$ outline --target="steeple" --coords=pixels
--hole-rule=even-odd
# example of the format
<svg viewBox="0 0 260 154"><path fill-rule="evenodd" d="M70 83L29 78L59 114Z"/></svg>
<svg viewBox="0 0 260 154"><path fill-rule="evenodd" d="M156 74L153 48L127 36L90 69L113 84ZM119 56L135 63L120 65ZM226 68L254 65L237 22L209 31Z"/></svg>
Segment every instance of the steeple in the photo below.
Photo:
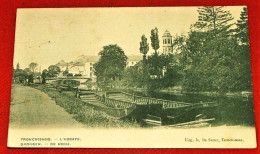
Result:
<svg viewBox="0 0 260 154"><path fill-rule="evenodd" d="M167 29L162 37L163 41L163 53L166 54L173 53L172 41L172 37L169 31Z"/></svg>

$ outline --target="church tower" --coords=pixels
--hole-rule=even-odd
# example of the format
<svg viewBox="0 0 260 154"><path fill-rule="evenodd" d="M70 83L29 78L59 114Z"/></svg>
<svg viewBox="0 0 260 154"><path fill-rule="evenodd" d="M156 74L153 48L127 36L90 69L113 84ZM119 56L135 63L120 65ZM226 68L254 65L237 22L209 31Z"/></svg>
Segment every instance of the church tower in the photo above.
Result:
<svg viewBox="0 0 260 154"><path fill-rule="evenodd" d="M163 53L166 54L173 53L172 41L172 37L169 31L167 29L162 37L163 41Z"/></svg>

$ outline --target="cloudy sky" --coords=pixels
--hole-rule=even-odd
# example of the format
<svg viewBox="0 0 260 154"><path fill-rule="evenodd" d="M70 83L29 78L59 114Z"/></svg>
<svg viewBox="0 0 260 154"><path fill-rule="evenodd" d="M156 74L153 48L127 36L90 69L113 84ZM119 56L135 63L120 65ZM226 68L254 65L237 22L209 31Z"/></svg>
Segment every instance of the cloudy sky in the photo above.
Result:
<svg viewBox="0 0 260 154"><path fill-rule="evenodd" d="M60 60L70 61L74 60L81 55L97 55L101 51L103 46L110 44L117 44L125 51L126 55L141 55L139 52L139 43L143 34L145 34L150 45L150 34L152 28L158 27L160 40L165 30L168 30L173 36L182 34L186 35L189 30L191 24L196 23L198 14L196 7L163 7L161 8L78 8L56 9L18 9L17 14L15 43L14 66L19 62L22 69L23 68L28 67L29 63L34 62L38 63L41 68L47 68L50 64L55 64ZM226 7L234 17L234 22L238 19L242 9L241 5L236 7ZM150 53L154 52L150 46L149 54ZM162 47L158 50L161 51Z"/></svg>

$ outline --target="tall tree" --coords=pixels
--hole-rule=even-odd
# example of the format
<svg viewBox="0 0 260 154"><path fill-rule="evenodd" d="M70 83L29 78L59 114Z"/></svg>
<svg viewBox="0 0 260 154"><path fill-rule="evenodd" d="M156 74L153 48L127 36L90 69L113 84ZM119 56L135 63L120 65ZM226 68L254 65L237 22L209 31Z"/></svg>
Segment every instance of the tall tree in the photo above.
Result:
<svg viewBox="0 0 260 154"><path fill-rule="evenodd" d="M247 8L245 7L244 6L243 10L240 15L240 19L238 20L236 24L237 26L236 31L235 29L236 33L235 36L238 38L239 44L249 46L248 28L248 19Z"/></svg>
<svg viewBox="0 0 260 154"><path fill-rule="evenodd" d="M38 64L34 62L33 62L29 64L29 68L33 73L34 75L35 71L35 70Z"/></svg>
<svg viewBox="0 0 260 154"><path fill-rule="evenodd" d="M199 14L198 19L198 21L192 26L194 31L203 31L201 32L212 31L214 34L215 37L218 34L222 34L223 31L225 35L226 34L225 31L229 30L232 25L233 24L229 22L233 20L233 18L230 12L224 9L225 8L221 6L217 7L213 6L215 7L201 7L197 10Z"/></svg>
<svg viewBox="0 0 260 154"><path fill-rule="evenodd" d="M157 54L157 51L159 48L160 47L159 42L158 30L157 27L156 28L151 30L151 37L150 35L151 41L151 45L153 49L154 49L156 54Z"/></svg>
<svg viewBox="0 0 260 154"><path fill-rule="evenodd" d="M117 79L121 80L121 78L124 68L125 70L127 59L127 57L122 49L122 48L115 44L116 45L112 45L104 46L102 51L99 53L100 57L99 61L98 62L94 64L94 73L97 77L97 82L99 86L107 87L110 82L115 80Z"/></svg>
<svg viewBox="0 0 260 154"><path fill-rule="evenodd" d="M235 54L237 58L236 71L237 69L237 80L239 80L240 89L243 90L247 90L251 91L252 90L251 85L251 80L250 53L249 43L248 26L248 18L247 9L248 8L244 7L240 15L240 19L238 20L236 24L237 28L235 30L235 37L237 38L238 44L237 51Z"/></svg>
<svg viewBox="0 0 260 154"><path fill-rule="evenodd" d="M20 69L20 65L21 64L17 63L16 68L18 71Z"/></svg>
<svg viewBox="0 0 260 154"><path fill-rule="evenodd" d="M48 72L45 68L42 72L41 76L42 80L42 84L45 84L46 82L47 72Z"/></svg>
<svg viewBox="0 0 260 154"><path fill-rule="evenodd" d="M140 48L139 49L142 54L143 54L143 63L146 59L146 55L149 50L149 44L147 42L147 37L146 39L145 35L142 35L140 44Z"/></svg>
<svg viewBox="0 0 260 154"><path fill-rule="evenodd" d="M183 50L180 61L182 63L182 67L184 71L184 75L183 84L184 89L192 91L217 91L221 93L224 93L228 91L234 91L239 89L237 86L239 82L236 76L238 67L239 62L237 58L237 49L236 51L237 44L236 39L232 35L231 26L233 25L232 20L233 18L228 10L227 12L223 7L202 7L198 9L199 17L197 22L193 25L188 37L187 36L186 42L184 48L180 48Z"/></svg>

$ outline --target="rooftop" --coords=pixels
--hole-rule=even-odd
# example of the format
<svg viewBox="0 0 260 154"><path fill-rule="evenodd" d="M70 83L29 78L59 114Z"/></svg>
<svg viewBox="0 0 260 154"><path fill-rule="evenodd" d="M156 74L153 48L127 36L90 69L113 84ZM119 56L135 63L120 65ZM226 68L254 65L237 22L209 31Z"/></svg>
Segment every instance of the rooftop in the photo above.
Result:
<svg viewBox="0 0 260 154"><path fill-rule="evenodd" d="M92 62L94 63L98 61L99 60L99 56L88 56L82 55L78 57L75 61L71 62L68 63L63 60L60 61L55 65L60 66L84 66L86 62ZM138 61L142 60L142 56L133 55L129 55L129 57L127 54L128 60L129 61Z"/></svg>
<svg viewBox="0 0 260 154"><path fill-rule="evenodd" d="M163 35L163 37L172 37L169 31L167 30L166 30Z"/></svg>

